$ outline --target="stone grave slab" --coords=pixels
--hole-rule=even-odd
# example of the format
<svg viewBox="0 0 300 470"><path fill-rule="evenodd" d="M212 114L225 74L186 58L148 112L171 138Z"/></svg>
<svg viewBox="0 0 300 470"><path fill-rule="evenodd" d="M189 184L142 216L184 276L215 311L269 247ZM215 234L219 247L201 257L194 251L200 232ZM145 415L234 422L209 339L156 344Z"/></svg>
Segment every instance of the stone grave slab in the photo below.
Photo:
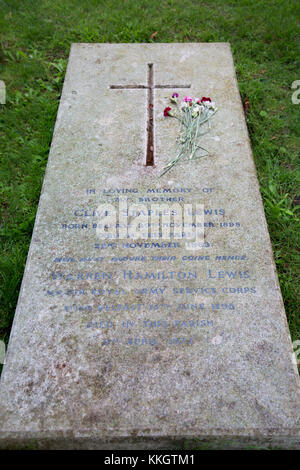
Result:
<svg viewBox="0 0 300 470"><path fill-rule="evenodd" d="M250 445L299 448L299 380L278 280L229 44L225 43L186 44L73 44L71 51L44 182L0 387L0 448L77 449L165 449L207 445L218 448L246 447ZM175 120L162 114L173 92L183 95L211 97L218 107L209 132L202 137L203 146L209 150L208 156L178 164L160 178L161 171L174 155L178 126ZM193 208L190 215L199 215L200 239L173 238L149 237L148 224L155 205ZM133 204L143 205L143 230L137 238L130 235L131 223L142 211ZM105 224L105 216L112 215L115 207L118 217L114 224ZM161 219L160 227L174 228L173 219Z"/></svg>

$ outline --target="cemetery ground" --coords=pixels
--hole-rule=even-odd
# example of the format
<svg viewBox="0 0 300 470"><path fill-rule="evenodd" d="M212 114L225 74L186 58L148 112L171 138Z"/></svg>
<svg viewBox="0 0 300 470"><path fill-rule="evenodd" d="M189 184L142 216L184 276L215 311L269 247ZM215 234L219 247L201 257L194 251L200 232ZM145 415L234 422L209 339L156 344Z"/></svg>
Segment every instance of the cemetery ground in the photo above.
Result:
<svg viewBox="0 0 300 470"><path fill-rule="evenodd" d="M277 269L292 338L296 340L300 337L299 286L299 209L299 140L300 134L299 119L300 105L293 104L291 84L299 78L299 37L300 4L293 1L252 2L244 0L228 2L220 0L202 2L173 0L132 1L88 0L83 3L78 0L0 1L1 14L0 21L0 79L5 81L7 90L6 105L0 105L0 239L1 246L0 271L0 339L8 341L32 232L71 43L76 42L100 43L108 42L127 43L172 42L231 42L239 87L244 106Z"/></svg>

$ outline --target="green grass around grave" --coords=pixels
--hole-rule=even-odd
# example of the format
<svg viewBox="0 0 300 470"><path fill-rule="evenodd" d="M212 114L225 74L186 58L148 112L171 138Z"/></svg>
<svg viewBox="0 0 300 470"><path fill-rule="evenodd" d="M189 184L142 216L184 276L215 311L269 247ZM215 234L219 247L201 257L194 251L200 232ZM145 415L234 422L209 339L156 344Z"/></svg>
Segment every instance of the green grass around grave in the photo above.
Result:
<svg viewBox="0 0 300 470"><path fill-rule="evenodd" d="M299 291L299 216L295 198L300 186L299 178L300 106L291 104L291 82L300 79L300 5L298 1L286 0L255 1L245 0L222 1L168 0L113 0L0 0L0 79L5 81L7 88L7 105L0 105L0 240L1 246L0 269L0 339L8 340L31 236L70 47L72 42L152 42L151 34L157 32L155 42L202 42L229 41L232 47L242 100L249 100L250 106L247 120L280 282L293 341L300 338Z"/></svg>

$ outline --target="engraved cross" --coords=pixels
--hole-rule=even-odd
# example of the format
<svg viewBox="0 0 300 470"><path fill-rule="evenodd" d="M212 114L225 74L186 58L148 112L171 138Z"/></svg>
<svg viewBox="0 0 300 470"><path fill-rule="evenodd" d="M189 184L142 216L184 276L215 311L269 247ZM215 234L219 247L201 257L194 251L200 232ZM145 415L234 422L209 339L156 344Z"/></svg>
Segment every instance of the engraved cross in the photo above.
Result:
<svg viewBox="0 0 300 470"><path fill-rule="evenodd" d="M147 138L146 161L146 166L154 166L154 134L153 127L154 105L154 89L161 89L165 88L170 89L175 89L190 88L192 84L174 85L155 85L154 80L154 68L152 63L148 63L147 85L111 85L110 88L113 89L147 89L147 102L148 106L147 127Z"/></svg>

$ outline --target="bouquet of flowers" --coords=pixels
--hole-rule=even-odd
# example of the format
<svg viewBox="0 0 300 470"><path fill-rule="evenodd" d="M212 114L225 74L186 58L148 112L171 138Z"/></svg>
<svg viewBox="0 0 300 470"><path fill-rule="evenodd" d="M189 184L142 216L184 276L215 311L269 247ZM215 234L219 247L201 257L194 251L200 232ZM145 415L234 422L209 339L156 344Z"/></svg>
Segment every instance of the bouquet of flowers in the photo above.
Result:
<svg viewBox="0 0 300 470"><path fill-rule="evenodd" d="M206 123L208 124L208 128L210 128L210 119L213 117L217 110L215 105L209 97L195 98L187 96L184 97L179 106L178 105L178 101L179 95L174 92L171 98L171 102L176 105L177 110L174 110L169 106L164 109L164 117L171 117L179 120L180 124L179 136L177 140L178 146L177 156L164 167L160 176L162 176L181 160L190 160L203 157L209 152L198 144L199 138L208 131L201 132L200 128ZM202 155L199 155L199 151L202 151Z"/></svg>

